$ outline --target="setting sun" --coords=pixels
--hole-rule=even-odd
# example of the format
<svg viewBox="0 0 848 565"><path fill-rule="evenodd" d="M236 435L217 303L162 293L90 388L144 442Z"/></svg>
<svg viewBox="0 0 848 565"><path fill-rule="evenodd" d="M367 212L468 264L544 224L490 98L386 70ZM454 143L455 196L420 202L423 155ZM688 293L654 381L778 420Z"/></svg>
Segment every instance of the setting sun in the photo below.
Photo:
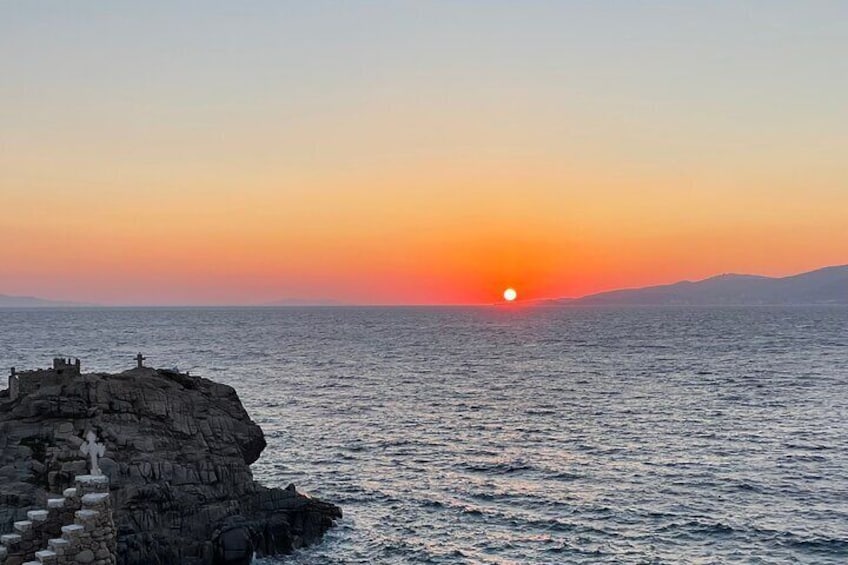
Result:
<svg viewBox="0 0 848 565"><path fill-rule="evenodd" d="M507 302L511 302L515 300L517 297L517 293L515 289L511 288L507 288L503 293L503 297Z"/></svg>

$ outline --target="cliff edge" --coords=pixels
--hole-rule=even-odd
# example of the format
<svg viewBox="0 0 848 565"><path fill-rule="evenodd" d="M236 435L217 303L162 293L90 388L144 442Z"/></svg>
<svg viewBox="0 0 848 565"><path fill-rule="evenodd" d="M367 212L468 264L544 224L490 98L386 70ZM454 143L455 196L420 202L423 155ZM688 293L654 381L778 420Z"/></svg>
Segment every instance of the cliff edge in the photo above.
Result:
<svg viewBox="0 0 848 565"><path fill-rule="evenodd" d="M270 489L256 483L249 468L267 446L261 428L251 420L233 388L202 378L172 371L142 367L116 374L81 374L78 370L38 371L10 376L10 389L0 391L0 533L11 531L13 522L25 518L27 511L44 504L46 498L71 486L75 476L85 472L87 462L79 449L86 431L94 430L106 445L106 455L100 466L110 480L118 538L118 563L124 565L161 564L209 565L248 563L254 551L260 556L282 554L317 541L341 514L339 507L298 493L292 485L285 489Z"/></svg>

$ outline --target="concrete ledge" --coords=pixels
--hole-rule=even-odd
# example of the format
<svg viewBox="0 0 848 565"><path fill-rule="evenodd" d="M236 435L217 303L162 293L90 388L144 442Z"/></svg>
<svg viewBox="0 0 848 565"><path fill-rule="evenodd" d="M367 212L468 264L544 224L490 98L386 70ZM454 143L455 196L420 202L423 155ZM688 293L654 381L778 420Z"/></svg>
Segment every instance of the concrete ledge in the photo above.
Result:
<svg viewBox="0 0 848 565"><path fill-rule="evenodd" d="M89 521L97 518L100 514L100 512L95 510L80 510L75 512L75 517L83 521Z"/></svg>
<svg viewBox="0 0 848 565"><path fill-rule="evenodd" d="M70 525L62 526L61 530L63 535L67 534L73 536L77 535L83 532L85 528L83 526L75 524Z"/></svg>
<svg viewBox="0 0 848 565"><path fill-rule="evenodd" d="M18 534L5 534L0 536L0 544L6 546L22 542L22 536Z"/></svg>
<svg viewBox="0 0 848 565"><path fill-rule="evenodd" d="M32 510L27 512L27 519L33 522L38 522L47 520L49 513L47 510Z"/></svg>
<svg viewBox="0 0 848 565"><path fill-rule="evenodd" d="M55 551L57 549L63 549L69 546L70 542L66 539L62 538L53 538L48 541L48 547Z"/></svg>
<svg viewBox="0 0 848 565"><path fill-rule="evenodd" d="M48 509L64 508L66 498L51 498L47 500L47 505Z"/></svg>
<svg viewBox="0 0 848 565"><path fill-rule="evenodd" d="M110 497L110 493L91 493L83 496L81 500L84 506L94 506L102 504L104 501Z"/></svg>
<svg viewBox="0 0 848 565"><path fill-rule="evenodd" d="M14 530L18 532L23 533L31 529L32 525L32 521L28 520L23 520L25 521L20 521L14 522L13 526Z"/></svg>
<svg viewBox="0 0 848 565"><path fill-rule="evenodd" d="M104 475L80 475L75 477L75 481L80 483L87 484L108 484L109 480L108 476Z"/></svg>

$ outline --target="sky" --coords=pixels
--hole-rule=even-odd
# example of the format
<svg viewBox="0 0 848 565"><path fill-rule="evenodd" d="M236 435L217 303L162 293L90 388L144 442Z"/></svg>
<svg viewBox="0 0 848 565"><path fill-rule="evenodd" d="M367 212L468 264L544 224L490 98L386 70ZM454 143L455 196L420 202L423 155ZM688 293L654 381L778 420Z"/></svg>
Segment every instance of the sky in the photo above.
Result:
<svg viewBox="0 0 848 565"><path fill-rule="evenodd" d="M0 0L0 293L120 305L259 304L279 300L365 304L483 304L495 302L510 285L524 298L564 297L733 272L782 275L848 262L848 5L841 1L440 1L94 2Z"/></svg>

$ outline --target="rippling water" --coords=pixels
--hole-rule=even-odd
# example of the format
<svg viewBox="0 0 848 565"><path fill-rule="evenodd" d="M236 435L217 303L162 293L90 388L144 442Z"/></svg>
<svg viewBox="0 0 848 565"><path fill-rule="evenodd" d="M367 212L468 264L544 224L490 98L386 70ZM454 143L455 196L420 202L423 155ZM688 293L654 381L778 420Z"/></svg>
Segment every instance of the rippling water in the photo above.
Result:
<svg viewBox="0 0 848 565"><path fill-rule="evenodd" d="M596 309L429 308L401 309L310 308L306 309L0 310L0 364L21 367L45 366L55 352L82 357L85 370L114 370L131 367L134 353L144 351L153 366L182 368L234 386L267 435L269 446L254 468L256 478L273 487L295 482L300 489L341 504L346 516L322 545L299 552L285 562L318 563L847 563L848 551L848 308Z"/></svg>

